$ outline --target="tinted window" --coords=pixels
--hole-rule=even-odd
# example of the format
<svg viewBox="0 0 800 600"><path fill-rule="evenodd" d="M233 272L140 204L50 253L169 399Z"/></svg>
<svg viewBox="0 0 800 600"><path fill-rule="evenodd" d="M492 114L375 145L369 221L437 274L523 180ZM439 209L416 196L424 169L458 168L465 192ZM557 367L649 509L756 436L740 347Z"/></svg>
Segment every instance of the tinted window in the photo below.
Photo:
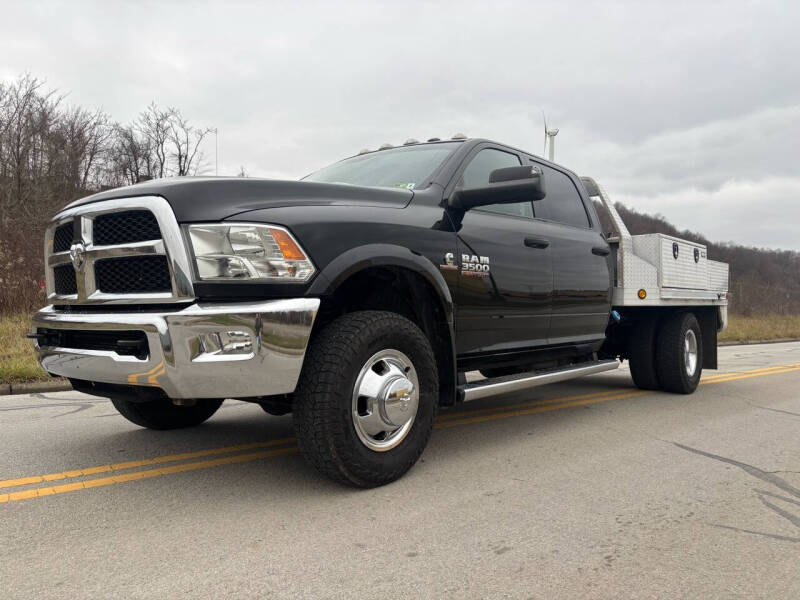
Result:
<svg viewBox="0 0 800 600"><path fill-rule="evenodd" d="M412 189L423 184L458 146L458 141L449 143L423 144L372 152L346 159L322 169L304 178L308 181L382 187L396 187L406 189Z"/></svg>
<svg viewBox="0 0 800 600"><path fill-rule="evenodd" d="M568 176L545 165L540 165L544 173L546 194L545 198L535 202L536 216L542 218L578 227L586 228L590 227L588 217L576 187Z"/></svg>
<svg viewBox="0 0 800 600"><path fill-rule="evenodd" d="M521 165L520 160L516 155L494 149L484 149L479 152L470 162L464 171L462 177L463 187L471 187L488 184L490 173L496 169ZM533 213L530 201L512 204L498 204L481 207L480 210L485 210L502 214L532 218Z"/></svg>

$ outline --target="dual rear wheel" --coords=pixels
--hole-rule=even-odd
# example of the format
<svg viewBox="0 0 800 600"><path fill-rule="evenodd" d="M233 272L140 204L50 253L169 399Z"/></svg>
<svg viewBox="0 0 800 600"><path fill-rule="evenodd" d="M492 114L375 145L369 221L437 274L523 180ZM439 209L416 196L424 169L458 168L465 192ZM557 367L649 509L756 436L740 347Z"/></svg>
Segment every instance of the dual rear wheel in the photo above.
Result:
<svg viewBox="0 0 800 600"><path fill-rule="evenodd" d="M673 393L690 394L696 390L702 373L703 346L700 326L694 314L682 312L673 314L661 320L649 319L638 324L632 334L629 349L629 358L631 374L634 382L640 389L651 390L659 389Z"/></svg>

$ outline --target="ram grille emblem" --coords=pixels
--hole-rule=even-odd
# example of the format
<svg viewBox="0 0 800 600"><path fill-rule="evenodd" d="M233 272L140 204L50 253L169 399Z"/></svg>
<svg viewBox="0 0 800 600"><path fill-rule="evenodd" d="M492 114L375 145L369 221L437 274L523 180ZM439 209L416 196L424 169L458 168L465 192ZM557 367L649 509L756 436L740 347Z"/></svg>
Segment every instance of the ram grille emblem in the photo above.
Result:
<svg viewBox="0 0 800 600"><path fill-rule="evenodd" d="M69 252L70 259L75 270L75 271L79 271L83 268L85 261L85 249L82 243L78 243L72 245Z"/></svg>

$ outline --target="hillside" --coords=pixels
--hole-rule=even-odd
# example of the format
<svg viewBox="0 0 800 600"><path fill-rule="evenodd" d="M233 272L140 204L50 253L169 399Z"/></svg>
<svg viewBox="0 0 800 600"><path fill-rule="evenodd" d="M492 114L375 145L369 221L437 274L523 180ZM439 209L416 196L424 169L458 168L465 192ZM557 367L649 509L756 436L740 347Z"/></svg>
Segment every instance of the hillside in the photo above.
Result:
<svg viewBox="0 0 800 600"><path fill-rule="evenodd" d="M774 250L711 242L698 233L679 230L659 215L654 216L642 213L617 203L616 208L632 234L661 233L695 241L707 245L709 259L729 262L731 271L730 300L730 312L742 315L781 314L800 314L800 252Z"/></svg>

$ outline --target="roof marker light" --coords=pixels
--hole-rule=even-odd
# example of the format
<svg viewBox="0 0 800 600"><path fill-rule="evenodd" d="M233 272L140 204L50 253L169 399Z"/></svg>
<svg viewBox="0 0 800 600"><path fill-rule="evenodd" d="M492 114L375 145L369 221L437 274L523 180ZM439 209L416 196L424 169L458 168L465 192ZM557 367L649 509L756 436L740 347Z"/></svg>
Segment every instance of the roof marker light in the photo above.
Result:
<svg viewBox="0 0 800 600"><path fill-rule="evenodd" d="M419 142L417 139L413 138L408 138L404 143L404 145L411 145L418 144Z"/></svg>
<svg viewBox="0 0 800 600"><path fill-rule="evenodd" d="M461 133L455 133L457 134L453 135L451 139L454 140L466 140L467 138L467 136L465 134Z"/></svg>

